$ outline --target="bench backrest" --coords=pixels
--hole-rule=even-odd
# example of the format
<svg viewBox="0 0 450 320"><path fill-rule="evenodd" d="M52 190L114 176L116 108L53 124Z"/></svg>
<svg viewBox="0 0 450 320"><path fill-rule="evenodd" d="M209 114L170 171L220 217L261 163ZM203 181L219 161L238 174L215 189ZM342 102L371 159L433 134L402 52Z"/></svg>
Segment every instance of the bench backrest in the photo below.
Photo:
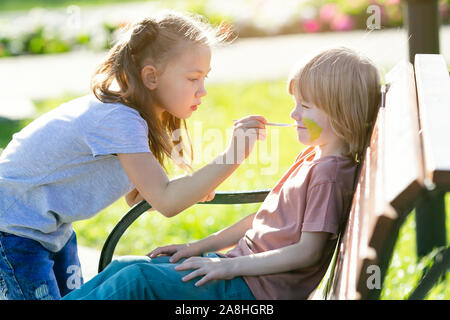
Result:
<svg viewBox="0 0 450 320"><path fill-rule="evenodd" d="M423 143L425 172L425 182L429 189L442 189L448 191L450 190L450 132L449 128L450 120L450 81L448 68L443 55L420 54L416 55L415 64L415 72L417 87L417 94L419 110L419 116L421 127L421 135Z"/></svg>
<svg viewBox="0 0 450 320"><path fill-rule="evenodd" d="M436 104L431 116L437 119L444 114L441 109L446 107L448 115L450 105L432 99L432 84L437 82L432 75L436 73L436 64L442 63L442 55L419 55L416 59L416 72L409 62L400 62L386 75L387 91L385 96L384 107L380 108L370 141L360 169L360 173L346 227L337 246L336 254L321 287L322 298L331 299L378 299L381 292L381 286L388 267L400 226L406 217L420 200L427 190L431 171L441 177L440 184L448 183L448 168L437 169L445 165L437 163L431 152L423 152L421 133L425 136L434 135L429 144L437 140L438 132L428 133L428 128L420 127L419 112L422 103ZM438 159L442 158L442 153L447 153L447 159L450 159L450 148L443 149L441 144L433 150L441 153ZM420 89L416 90L416 80ZM424 159L432 158L425 163ZM426 115L424 110L420 116ZM440 81L445 81L441 75Z"/></svg>

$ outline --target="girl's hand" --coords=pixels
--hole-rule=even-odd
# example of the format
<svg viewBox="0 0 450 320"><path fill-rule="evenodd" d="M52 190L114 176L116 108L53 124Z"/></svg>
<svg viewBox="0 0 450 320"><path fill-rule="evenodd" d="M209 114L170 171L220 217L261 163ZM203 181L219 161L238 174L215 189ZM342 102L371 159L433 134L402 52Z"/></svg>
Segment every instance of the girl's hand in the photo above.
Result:
<svg viewBox="0 0 450 320"><path fill-rule="evenodd" d="M199 202L207 202L213 200L215 196L215 191L211 191L213 192L209 193L206 197L202 198Z"/></svg>
<svg viewBox="0 0 450 320"><path fill-rule="evenodd" d="M232 279L236 276L232 270L233 263L232 258L218 258L196 257L191 257L175 267L175 270L179 271L193 269L197 269L182 278L183 282L189 281L199 276L203 276L200 280L195 283L195 286L200 286L211 280L228 280Z"/></svg>
<svg viewBox="0 0 450 320"><path fill-rule="evenodd" d="M175 245L170 245L156 248L147 255L151 258L155 258L159 255L164 256L171 255L172 257L168 260L172 263L176 262L182 258L186 258L202 254L196 248L196 246L192 244L173 244Z"/></svg>
<svg viewBox="0 0 450 320"><path fill-rule="evenodd" d="M265 124L268 121L262 116L258 116L248 116L234 122L233 133L232 139L227 151L227 156L226 163L236 163L240 163L248 157L252 150L257 140L265 140L266 136Z"/></svg>

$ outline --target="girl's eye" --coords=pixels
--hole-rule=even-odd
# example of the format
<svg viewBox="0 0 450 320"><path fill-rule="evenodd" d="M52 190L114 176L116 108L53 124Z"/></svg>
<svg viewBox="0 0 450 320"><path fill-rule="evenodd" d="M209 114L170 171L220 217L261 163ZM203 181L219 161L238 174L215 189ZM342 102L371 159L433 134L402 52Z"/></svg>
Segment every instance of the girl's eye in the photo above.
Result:
<svg viewBox="0 0 450 320"><path fill-rule="evenodd" d="M199 80L199 78L188 78L188 80L194 82ZM209 77L207 75L202 78L205 79Z"/></svg>
<svg viewBox="0 0 450 320"><path fill-rule="evenodd" d="M308 109L310 108L302 104L301 105L302 107L306 109Z"/></svg>

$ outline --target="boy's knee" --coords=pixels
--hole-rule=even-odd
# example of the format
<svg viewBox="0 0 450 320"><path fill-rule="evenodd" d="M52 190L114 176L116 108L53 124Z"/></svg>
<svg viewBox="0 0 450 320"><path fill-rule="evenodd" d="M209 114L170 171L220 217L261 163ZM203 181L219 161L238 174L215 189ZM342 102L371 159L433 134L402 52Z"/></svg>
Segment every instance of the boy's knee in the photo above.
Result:
<svg viewBox="0 0 450 320"><path fill-rule="evenodd" d="M151 261L150 257L144 256L122 256L112 261L109 267L114 268L122 268L138 263L143 263L143 262L147 263Z"/></svg>
<svg viewBox="0 0 450 320"><path fill-rule="evenodd" d="M128 266L122 270L129 274L132 273L136 277L143 277L148 282L160 282L169 283L173 281L178 282L181 280L182 272L174 270L175 264L155 263L142 262L138 262ZM183 272L189 273L187 270Z"/></svg>

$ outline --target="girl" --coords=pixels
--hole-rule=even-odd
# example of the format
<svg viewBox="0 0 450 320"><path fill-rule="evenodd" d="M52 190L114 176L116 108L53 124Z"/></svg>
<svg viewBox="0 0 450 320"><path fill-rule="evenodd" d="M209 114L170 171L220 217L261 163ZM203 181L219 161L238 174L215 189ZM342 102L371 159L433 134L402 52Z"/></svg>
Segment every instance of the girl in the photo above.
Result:
<svg viewBox="0 0 450 320"><path fill-rule="evenodd" d="M216 37L209 26L197 19L170 12L157 17L145 19L134 24L111 50L105 60L95 71L91 84L93 95L74 100L57 108L37 119L15 135L0 157L0 299L58 299L83 283L76 248L76 238L71 222L89 218L125 195L127 203L131 206L144 199L165 216L172 217L199 201L207 201L213 198L215 188L231 174L250 153L256 140L264 138L264 118L260 116L246 117L235 123L231 142L225 152L214 161L192 174L169 181L164 169L164 160L168 158L185 167L189 167L184 155L190 148L182 140L172 141L172 136L179 135L179 130L187 128L185 122L199 106L206 93L204 82L210 69L211 47L221 37ZM247 137L245 144L237 143Z"/></svg>
<svg viewBox="0 0 450 320"><path fill-rule="evenodd" d="M296 104L290 115L297 125L298 141L308 146L297 158L295 162L271 191L257 212L229 227L201 240L189 244L171 245L155 249L146 257L126 257L113 261L106 269L80 288L68 295L67 299L306 299L320 282L325 273L332 256L340 230L345 222L351 203L357 164L370 135L380 102L380 83L378 71L369 60L348 49L336 48L318 54L290 78L288 88ZM234 245L233 249L224 255L220 253L204 254L213 251L219 251Z"/></svg>

